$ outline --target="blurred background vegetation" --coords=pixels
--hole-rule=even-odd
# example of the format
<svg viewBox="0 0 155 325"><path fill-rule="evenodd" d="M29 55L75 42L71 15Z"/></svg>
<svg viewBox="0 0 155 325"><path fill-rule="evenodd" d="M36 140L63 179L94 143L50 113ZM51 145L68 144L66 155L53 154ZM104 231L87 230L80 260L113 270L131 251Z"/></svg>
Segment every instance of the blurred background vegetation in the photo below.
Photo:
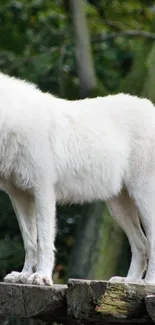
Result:
<svg viewBox="0 0 155 325"><path fill-rule="evenodd" d="M11 75L26 79L35 83L43 90L64 98L74 99L120 92L126 92L148 97L155 103L155 1L146 0L87 0L0 0L0 70ZM54 279L56 283L64 283L70 277L100 279L107 279L113 275L126 275L130 259L130 249L126 237L110 216L105 204L84 205L86 206L58 207L57 215L58 225L56 265L54 273ZM0 279L11 270L21 270L24 256L23 246L17 222L10 202L6 194L1 192L0 197Z"/></svg>

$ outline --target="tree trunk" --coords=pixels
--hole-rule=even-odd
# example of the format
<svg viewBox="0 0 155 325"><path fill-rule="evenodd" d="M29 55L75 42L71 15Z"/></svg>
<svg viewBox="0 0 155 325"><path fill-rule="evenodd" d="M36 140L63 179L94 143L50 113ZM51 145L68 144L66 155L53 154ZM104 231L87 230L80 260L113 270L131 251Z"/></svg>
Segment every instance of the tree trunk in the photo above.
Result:
<svg viewBox="0 0 155 325"><path fill-rule="evenodd" d="M135 54L135 57L132 68L130 72L124 80L122 80L120 87L120 92L129 93L133 95L140 95L142 92L146 75L146 70L147 70L144 62L146 62L146 59L149 53L152 46L152 42L149 40L145 40L141 42L140 42Z"/></svg>
<svg viewBox="0 0 155 325"><path fill-rule="evenodd" d="M149 99L155 104L155 45L153 45L145 61L146 73L144 81L143 88L141 94L143 96Z"/></svg>
<svg viewBox="0 0 155 325"><path fill-rule="evenodd" d="M127 272L129 264L129 248L127 240L124 235L124 234L110 215L108 210L105 204L92 204L94 205L84 206L82 215L79 222L75 238L75 244L71 256L69 271L69 278L81 278L101 280L102 279L107 280L114 275L117 274L124 276Z"/></svg>
<svg viewBox="0 0 155 325"><path fill-rule="evenodd" d="M88 96L90 91L96 87L97 83L97 78L96 78L91 49L90 42L89 32L87 26L87 22L85 16L85 5L83 0L70 0L70 4L72 19L73 28L75 37L76 60L77 62L77 71L79 76L80 82L80 96L82 97L86 97Z"/></svg>
<svg viewBox="0 0 155 325"><path fill-rule="evenodd" d="M120 91L140 96L145 96L154 102L155 102L154 82L155 78L154 63L155 65L155 48L154 44L151 40L146 38L141 41L139 41L139 45L138 45L136 50L135 57L132 69L131 70L127 77L123 80L120 87ZM155 23L153 23L152 26L151 30L154 34L155 28Z"/></svg>

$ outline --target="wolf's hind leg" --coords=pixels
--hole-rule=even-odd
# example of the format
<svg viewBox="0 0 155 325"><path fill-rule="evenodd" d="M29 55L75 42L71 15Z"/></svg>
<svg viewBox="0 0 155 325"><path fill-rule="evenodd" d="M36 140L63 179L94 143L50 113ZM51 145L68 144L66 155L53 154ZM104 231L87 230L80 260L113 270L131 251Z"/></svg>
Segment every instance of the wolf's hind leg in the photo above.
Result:
<svg viewBox="0 0 155 325"><path fill-rule="evenodd" d="M155 284L155 184L154 177L152 176L149 181L142 186L139 186L133 194L135 199L135 201L140 212L141 223L142 223L146 236L148 244L148 267L144 281L149 284Z"/></svg>
<svg viewBox="0 0 155 325"><path fill-rule="evenodd" d="M112 215L127 236L131 247L132 257L130 267L126 278L118 277L113 277L109 280L112 282L133 282L141 280L145 270L147 266L147 241L141 226L139 218L136 207L133 200L129 197L128 192L124 189L119 196L108 201L107 204Z"/></svg>

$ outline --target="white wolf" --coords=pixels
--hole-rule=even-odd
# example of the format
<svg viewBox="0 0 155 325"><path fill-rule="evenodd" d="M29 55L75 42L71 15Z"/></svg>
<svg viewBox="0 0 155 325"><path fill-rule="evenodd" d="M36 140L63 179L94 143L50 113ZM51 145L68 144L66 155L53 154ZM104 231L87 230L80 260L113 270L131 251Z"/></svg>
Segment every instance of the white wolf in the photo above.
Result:
<svg viewBox="0 0 155 325"><path fill-rule="evenodd" d="M55 203L82 203L102 200L106 201L112 214L126 234L130 242L132 253L132 259L128 274L125 279L114 277L111 281L142 281L143 273L147 269L144 281L148 283L155 283L155 108L149 100L131 96L126 94L120 94L100 98L71 101L57 98L47 93L43 93L33 85L0 73L0 180L1 188L8 193L17 216L25 248L25 262L22 272L12 272L5 277L5 282L16 282L51 285L54 262L55 220Z"/></svg>

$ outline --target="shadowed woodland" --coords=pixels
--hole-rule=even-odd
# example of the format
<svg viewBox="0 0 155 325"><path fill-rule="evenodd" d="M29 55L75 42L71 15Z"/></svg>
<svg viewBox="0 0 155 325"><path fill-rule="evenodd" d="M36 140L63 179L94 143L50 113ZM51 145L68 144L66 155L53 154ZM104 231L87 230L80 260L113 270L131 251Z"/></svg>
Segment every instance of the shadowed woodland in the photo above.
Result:
<svg viewBox="0 0 155 325"><path fill-rule="evenodd" d="M0 70L11 75L26 79L37 84L43 91L47 91L63 98L73 99L98 96L121 92L145 96L155 102L155 6L154 1L136 0L91 0L87 1L81 0L54 0L50 1L36 0L6 0L0 2ZM126 275L130 259L130 250L127 239L111 217L104 202L80 206L65 206L57 208L57 224L58 232L56 242L57 251L54 278L54 283L65 283L68 277L91 279L107 279L113 275ZM6 194L0 192L0 279L11 270L20 270L23 264L24 252L23 245L18 226L11 204Z"/></svg>

